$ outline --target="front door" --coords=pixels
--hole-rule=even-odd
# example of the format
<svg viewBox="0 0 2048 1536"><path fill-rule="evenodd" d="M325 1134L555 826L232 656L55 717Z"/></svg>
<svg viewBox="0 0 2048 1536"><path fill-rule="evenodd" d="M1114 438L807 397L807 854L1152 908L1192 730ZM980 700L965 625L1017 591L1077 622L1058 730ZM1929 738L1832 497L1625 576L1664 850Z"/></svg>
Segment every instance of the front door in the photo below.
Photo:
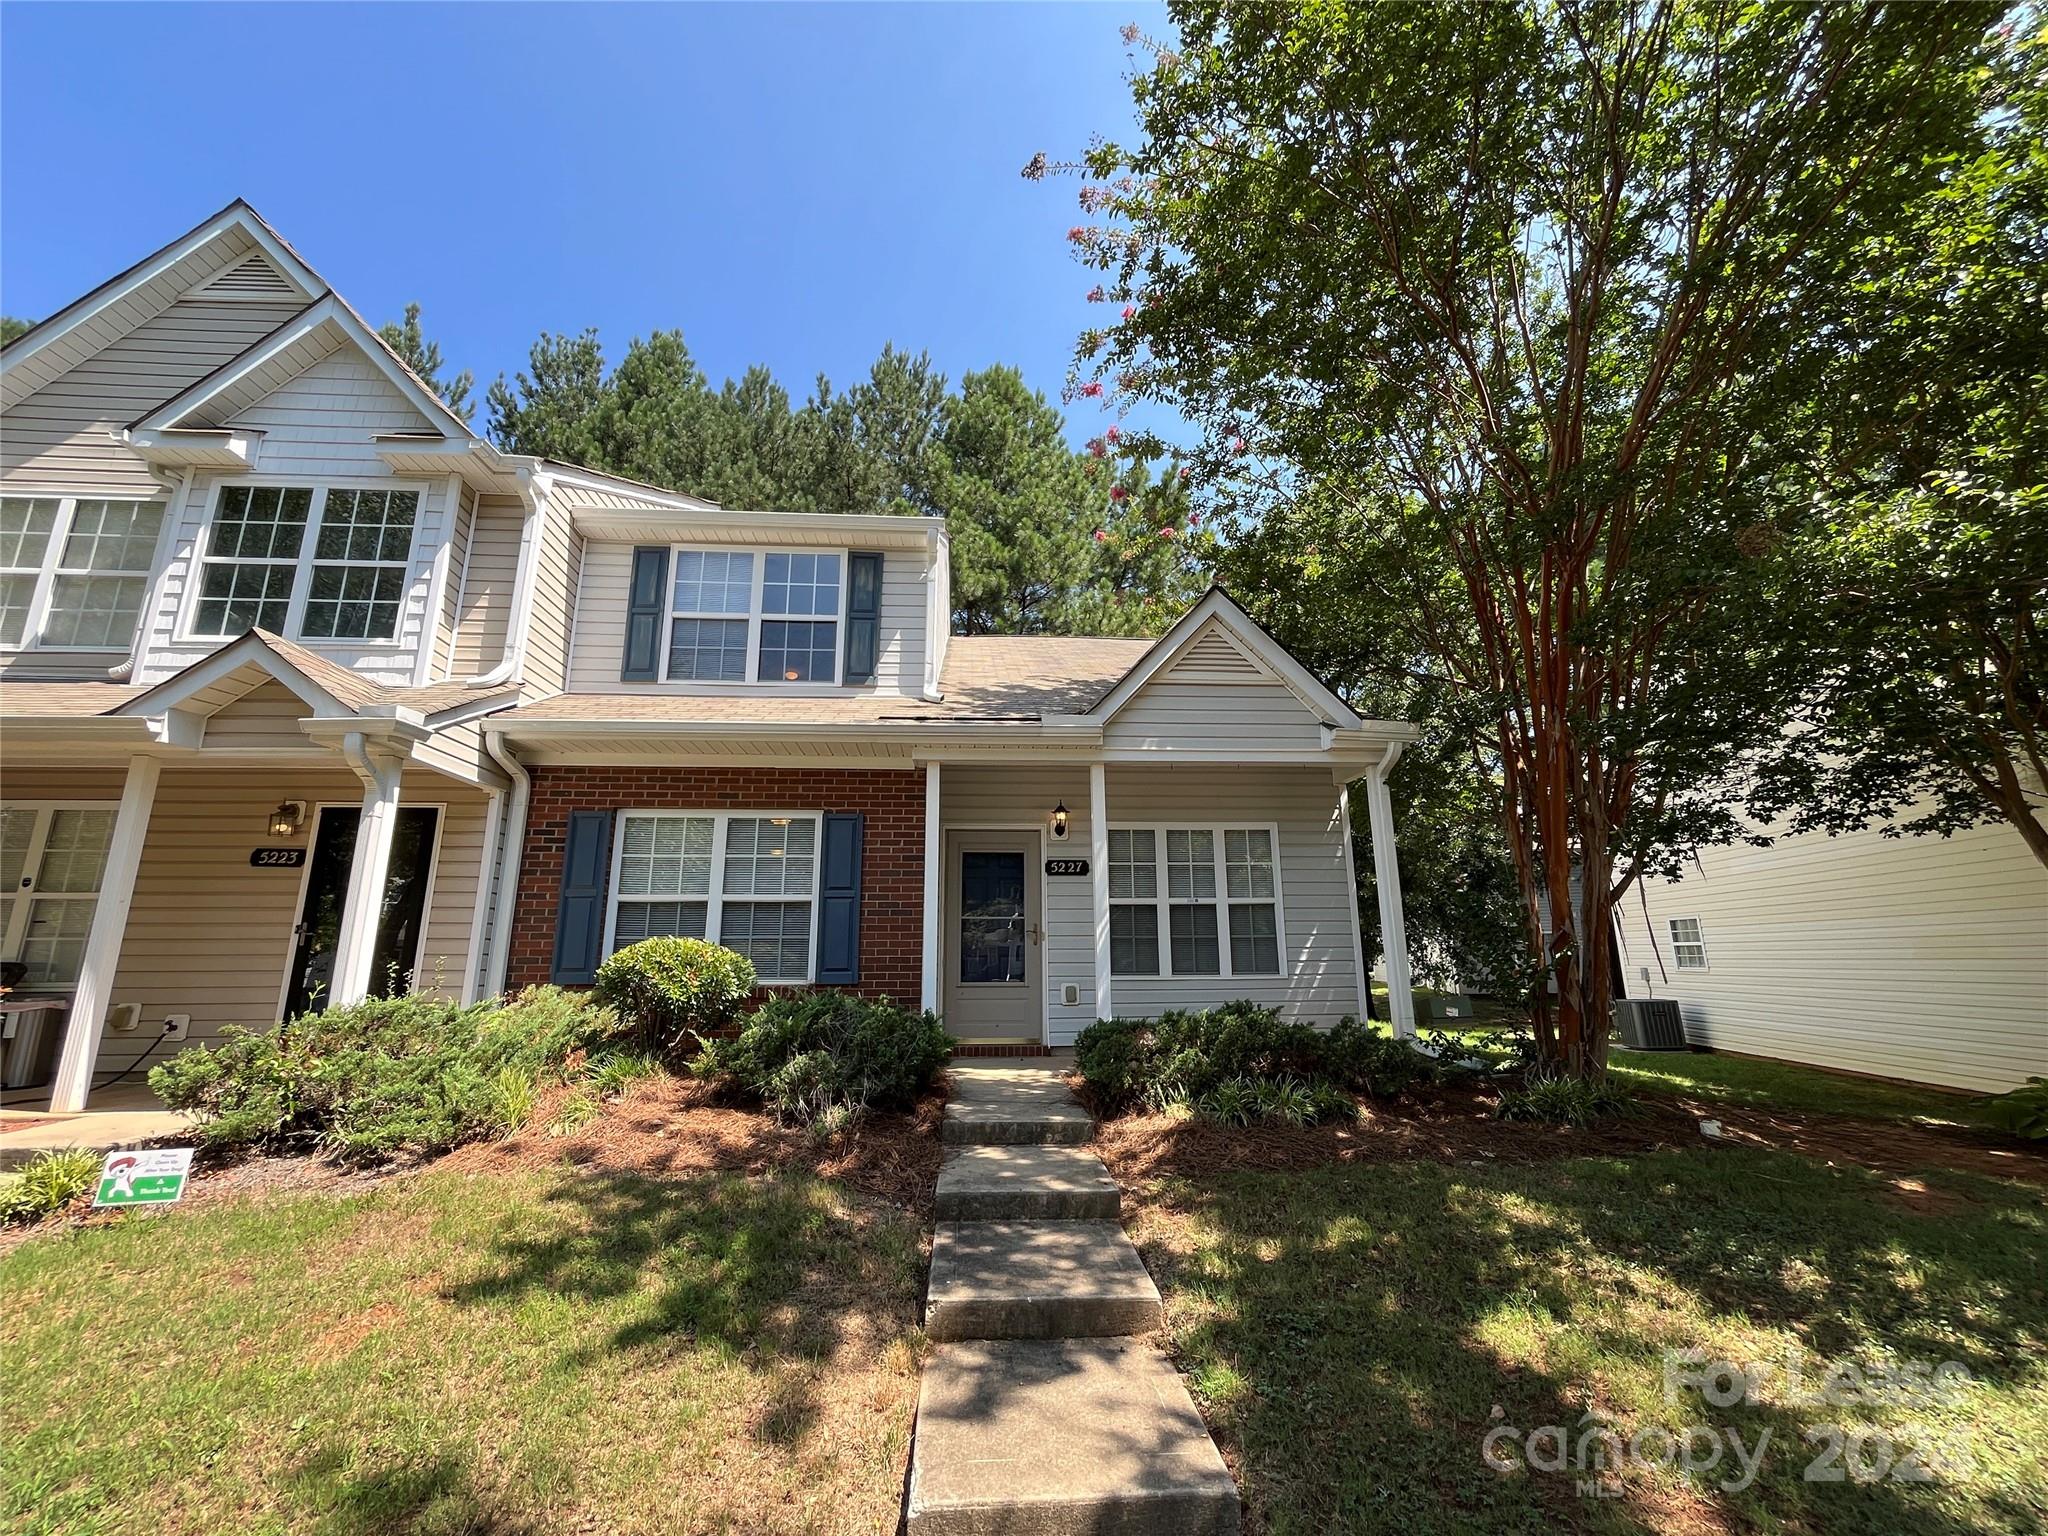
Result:
<svg viewBox="0 0 2048 1536"><path fill-rule="evenodd" d="M948 918L944 1019L949 1032L957 1039L981 1042L1038 1042L1042 1037L1043 954L1039 899L1038 838L1034 832L955 833L950 834L945 908Z"/></svg>
<svg viewBox="0 0 2048 1536"><path fill-rule="evenodd" d="M328 1005L335 951L361 813L357 807L324 807L319 811L295 941L285 1017L289 1018ZM436 807L402 807L398 810L369 987L372 996L393 996L412 990L421 942L438 816Z"/></svg>

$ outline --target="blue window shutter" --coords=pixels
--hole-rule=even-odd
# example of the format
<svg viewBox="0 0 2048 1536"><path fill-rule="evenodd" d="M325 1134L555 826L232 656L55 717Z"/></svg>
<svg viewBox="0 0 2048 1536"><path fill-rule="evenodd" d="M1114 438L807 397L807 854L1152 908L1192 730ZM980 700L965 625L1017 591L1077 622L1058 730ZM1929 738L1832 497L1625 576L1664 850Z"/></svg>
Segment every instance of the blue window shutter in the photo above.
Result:
<svg viewBox="0 0 2048 1536"><path fill-rule="evenodd" d="M600 962L605 926L605 885L610 861L612 813L607 810L580 810L569 813L551 980L558 985L590 985Z"/></svg>
<svg viewBox="0 0 2048 1536"><path fill-rule="evenodd" d="M659 652L666 604L669 549L665 546L636 546L632 559L625 643L620 677L622 681L654 681L659 679Z"/></svg>
<svg viewBox="0 0 2048 1536"><path fill-rule="evenodd" d="M820 907L818 929L818 951L815 979L818 984L849 985L860 980L860 910L864 817L856 813L832 813L823 817L823 855L820 873Z"/></svg>
<svg viewBox="0 0 2048 1536"><path fill-rule="evenodd" d="M847 684L870 683L875 677L878 646L879 610L883 555L877 552L852 552L848 558L847 627L845 643L845 659L842 681Z"/></svg>

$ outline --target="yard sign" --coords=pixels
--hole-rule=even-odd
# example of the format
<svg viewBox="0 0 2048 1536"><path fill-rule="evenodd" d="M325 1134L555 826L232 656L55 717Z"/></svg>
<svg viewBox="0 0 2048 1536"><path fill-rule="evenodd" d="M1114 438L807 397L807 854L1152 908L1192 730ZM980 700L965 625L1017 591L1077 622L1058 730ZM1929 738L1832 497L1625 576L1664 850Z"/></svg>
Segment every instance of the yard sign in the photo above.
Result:
<svg viewBox="0 0 2048 1536"><path fill-rule="evenodd" d="M94 1201L94 1207L150 1205L175 1202L182 1196L194 1150L189 1148L113 1152L106 1157Z"/></svg>

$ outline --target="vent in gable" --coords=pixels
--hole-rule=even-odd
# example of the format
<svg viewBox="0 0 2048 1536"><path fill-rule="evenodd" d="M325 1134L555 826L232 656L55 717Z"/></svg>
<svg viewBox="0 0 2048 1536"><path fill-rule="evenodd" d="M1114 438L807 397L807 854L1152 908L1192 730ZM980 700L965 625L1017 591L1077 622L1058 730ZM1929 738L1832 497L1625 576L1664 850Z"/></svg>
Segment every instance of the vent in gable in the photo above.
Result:
<svg viewBox="0 0 2048 1536"><path fill-rule="evenodd" d="M238 300L290 300L298 297L298 290L260 253L255 253L217 274L194 291L194 296Z"/></svg>
<svg viewBox="0 0 2048 1536"><path fill-rule="evenodd" d="M1222 630L1212 627L1197 635L1165 674L1176 681L1233 684L1251 683L1263 680L1268 674L1239 648Z"/></svg>

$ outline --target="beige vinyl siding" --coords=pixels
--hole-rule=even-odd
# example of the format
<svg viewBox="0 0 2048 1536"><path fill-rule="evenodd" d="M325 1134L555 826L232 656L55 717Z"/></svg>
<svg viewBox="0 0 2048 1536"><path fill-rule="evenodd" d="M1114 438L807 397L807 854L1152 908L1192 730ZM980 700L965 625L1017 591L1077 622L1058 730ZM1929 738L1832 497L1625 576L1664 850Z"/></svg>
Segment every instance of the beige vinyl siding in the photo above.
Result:
<svg viewBox="0 0 2048 1536"><path fill-rule="evenodd" d="M312 844L314 815L295 838L277 839L267 831L267 816L281 798L356 807L361 804L362 783L343 767L309 764L304 767L239 770L212 765L166 767L158 787L112 993L112 1003L138 1002L146 1025L174 1012L190 1014L193 1042L214 1041L229 1024L257 1030L275 1024L306 870L250 867L249 852L256 847ZM418 983L458 993L467 957L482 846L486 798L435 774L407 772L401 785L402 802L444 804ZM119 1070L137 1057L149 1031L106 1032L96 1070Z"/></svg>
<svg viewBox="0 0 2048 1536"><path fill-rule="evenodd" d="M282 683L273 680L260 685L214 713L205 723L204 748L275 752L321 751L299 727L298 722L314 713L310 706Z"/></svg>
<svg viewBox="0 0 2048 1536"><path fill-rule="evenodd" d="M1642 898L1624 900L1617 918L1629 994L1678 998L1693 1043L1739 1052L1979 1091L2008 1090L2029 1075L2048 1075L2048 875L2010 827L1991 824L1948 838L1885 838L1877 831L1780 839L1772 848L1709 849L1682 881L1645 883ZM1699 919L1709 969L1678 971L1672 953L1670 918Z"/></svg>
<svg viewBox="0 0 2048 1536"><path fill-rule="evenodd" d="M474 536L476 493L468 484L458 482L455 514L452 520L440 613L436 617L434 645L428 681L451 679L455 638L460 615L461 586Z"/></svg>
<svg viewBox="0 0 2048 1536"><path fill-rule="evenodd" d="M1357 902L1344 868L1344 829L1339 818L1338 791L1325 767L1111 767L1105 779L1110 827L1153 825L1204 827L1277 825L1284 939L1280 977L1113 978L1113 1003L1119 1017L1150 1017L1171 1008L1199 1008L1241 998L1278 1008L1289 1018L1326 1025L1359 1010L1353 939ZM1218 925L1228 943L1227 919Z"/></svg>
<svg viewBox="0 0 2048 1536"><path fill-rule="evenodd" d="M461 581L450 676L457 678L474 677L490 671L502 661L509 626L525 510L519 499L484 496L477 500Z"/></svg>
<svg viewBox="0 0 2048 1536"><path fill-rule="evenodd" d="M390 476L371 443L374 433L420 429L424 424L401 394L357 351L339 351L241 414L237 424L260 426L266 431L253 471L267 482L386 486L417 490L421 498L404 601L395 642L303 641L330 659L380 683L405 687L415 682L419 646L432 644L432 622L427 611L436 555L450 525L449 478L403 479ZM208 474L196 476L181 505L173 505L174 526L168 560L145 611L145 640L136 682L158 683L220 647L219 637L184 637L195 564L222 485L242 477Z"/></svg>
<svg viewBox="0 0 2048 1536"><path fill-rule="evenodd" d="M279 303L186 299L173 304L83 360L0 416L0 474L12 485L76 492L157 492L162 489L141 459L116 439L123 428L259 341L300 307L296 302Z"/></svg>
<svg viewBox="0 0 2048 1536"><path fill-rule="evenodd" d="M940 769L941 813L943 827L1048 826L1053 805L1064 803L1071 813L1069 838L1061 845L1044 842L1048 856L1088 857L1090 840L1088 771L1084 766L1020 767L945 764ZM1047 1037L1054 1045L1065 1045L1096 1018L1092 886L1089 878L1040 876L1044 939L1037 952L1044 986ZM958 964L953 933L942 933L942 965ZM1069 983L1079 988L1079 1002L1069 1005L1061 1001L1063 987ZM949 924L958 914L947 914Z"/></svg>
<svg viewBox="0 0 2048 1536"><path fill-rule="evenodd" d="M567 685L570 692L689 692L689 684L622 683L619 674L622 666L633 544L591 541L585 551L581 587L576 606L576 629ZM884 551L875 683L853 691L915 697L923 687L925 600L922 557L913 551ZM771 682L757 691L775 694L786 691ZM746 691L738 685L723 685L720 692ZM776 552L804 553L802 549L776 547ZM734 547L749 547L744 540L735 539Z"/></svg>
<svg viewBox="0 0 2048 1536"><path fill-rule="evenodd" d="M540 697L562 691L568 675L571 627L574 622L574 606L585 566L584 541L574 530L569 514L559 507L549 508L541 528L532 591L526 598L532 605L528 626L522 680L524 697Z"/></svg>

